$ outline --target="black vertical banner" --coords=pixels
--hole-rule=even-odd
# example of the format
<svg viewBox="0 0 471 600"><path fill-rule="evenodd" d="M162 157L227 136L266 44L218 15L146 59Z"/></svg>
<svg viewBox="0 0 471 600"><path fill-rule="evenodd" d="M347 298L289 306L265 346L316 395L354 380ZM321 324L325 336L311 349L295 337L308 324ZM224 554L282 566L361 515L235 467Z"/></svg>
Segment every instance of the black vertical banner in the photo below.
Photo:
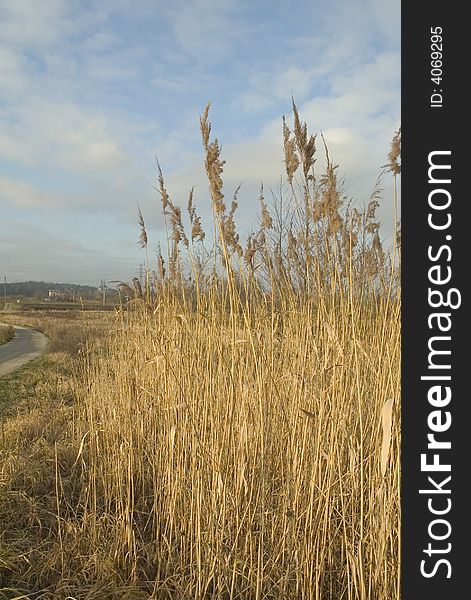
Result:
<svg viewBox="0 0 471 600"><path fill-rule="evenodd" d="M433 1L425 2L402 2L402 295L403 301L402 334L402 600L438 600L468 597L470 569L469 560L470 525L466 514L471 506L468 488L471 454L470 395L464 373L471 373L471 358L467 343L471 330L468 316L469 304L464 285L469 272L471 229L467 210L471 199L463 181L471 175L471 153L469 149L469 120L465 105L468 86L471 30L464 14L465 4Z"/></svg>

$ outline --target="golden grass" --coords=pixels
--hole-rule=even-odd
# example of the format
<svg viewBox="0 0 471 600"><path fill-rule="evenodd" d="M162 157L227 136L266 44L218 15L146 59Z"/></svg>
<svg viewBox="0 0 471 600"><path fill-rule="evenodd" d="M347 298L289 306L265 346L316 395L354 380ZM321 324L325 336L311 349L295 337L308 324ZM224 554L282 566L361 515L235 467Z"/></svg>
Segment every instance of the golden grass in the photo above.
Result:
<svg viewBox="0 0 471 600"><path fill-rule="evenodd" d="M185 236L181 214L167 195L159 168L159 188L171 229L168 247L169 274L165 275L163 255L159 254L160 275L146 274L145 287L134 282L136 300L117 313L113 336L107 343L88 345L80 354L75 377L67 379L74 399L66 405L46 392L36 410L10 419L4 427L0 508L9 524L0 543L0 569L5 562L4 586L28 592L46 590L46 598L258 599L399 599L400 369L400 298L397 285L396 249L392 264L379 245L375 197L364 212L343 212L334 167L329 159L324 177L313 180L315 141L295 111L293 139L285 121L284 136L294 209L290 228L275 231L280 214L270 214L261 192L261 226L243 249L235 227L236 200L227 212L222 191L220 145L210 141L209 106L200 119L215 220L214 261L208 272L195 245L203 236ZM293 195L297 166L302 166L301 201ZM141 244L147 251L148 235L140 212ZM201 227L190 193L190 222ZM50 423L45 419L55 402L61 406ZM187 274L180 243L189 251ZM13 501L20 512L16 520L8 509Z"/></svg>
<svg viewBox="0 0 471 600"><path fill-rule="evenodd" d="M230 316L209 303L207 316L164 304L153 314L134 315L123 324L123 335L88 367L90 389L83 399L87 455L82 466L89 477L87 512L82 533L101 554L94 574L106 579L116 572L130 580L147 581L158 597L172 597L269 598L393 598L398 596L398 497L399 301L370 308L347 302L339 307L310 304L279 314L267 308L250 315ZM381 416L383 407L390 397L395 399L391 446L382 452ZM389 469L381 468L389 458Z"/></svg>

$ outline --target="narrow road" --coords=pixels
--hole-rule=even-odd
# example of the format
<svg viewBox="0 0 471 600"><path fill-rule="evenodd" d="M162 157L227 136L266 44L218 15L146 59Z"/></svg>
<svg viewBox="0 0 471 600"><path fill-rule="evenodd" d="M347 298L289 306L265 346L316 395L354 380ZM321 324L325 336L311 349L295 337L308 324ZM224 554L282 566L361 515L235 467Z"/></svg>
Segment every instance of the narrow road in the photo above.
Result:
<svg viewBox="0 0 471 600"><path fill-rule="evenodd" d="M46 349L48 338L40 332L24 327L18 326L14 326L15 334L12 340L4 344L0 345L0 377L18 369L28 362L40 356Z"/></svg>

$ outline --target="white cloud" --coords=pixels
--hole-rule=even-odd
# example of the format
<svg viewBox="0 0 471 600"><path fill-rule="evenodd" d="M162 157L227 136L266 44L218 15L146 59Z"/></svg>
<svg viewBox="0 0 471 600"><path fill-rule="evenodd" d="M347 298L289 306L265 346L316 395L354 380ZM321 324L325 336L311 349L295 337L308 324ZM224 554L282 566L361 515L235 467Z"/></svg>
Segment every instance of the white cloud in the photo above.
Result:
<svg viewBox="0 0 471 600"><path fill-rule="evenodd" d="M255 91L251 90L242 93L237 99L237 106L245 112L255 114L259 114L268 108L273 106L273 99L271 98L267 94L262 91Z"/></svg>
<svg viewBox="0 0 471 600"><path fill-rule="evenodd" d="M234 10L237 6L236 0L227 0L223 2L216 0L195 0L191 2L183 1L177 1L162 8L174 33L179 49L194 57L204 58L206 62L219 60L225 55L239 27L238 33L240 34L241 23L237 21L234 15Z"/></svg>
<svg viewBox="0 0 471 600"><path fill-rule="evenodd" d="M46 208L55 205L58 201L58 199L27 183L15 181L11 179L0 176L0 199L3 206L6 207L7 203L24 208L27 207L37 207Z"/></svg>
<svg viewBox="0 0 471 600"><path fill-rule="evenodd" d="M26 90L29 86L28 78L26 74L27 70L27 61L21 54L13 51L7 47L0 46L0 98L11 95L16 98Z"/></svg>
<svg viewBox="0 0 471 600"><path fill-rule="evenodd" d="M16 0L12 2L8 0L1 0L0 5L0 20L2 24L2 43L10 43L14 45L43 47L56 42L61 35L66 35L70 28L65 17L66 5L63 0L44 0L39 3L28 0Z"/></svg>
<svg viewBox="0 0 471 600"><path fill-rule="evenodd" d="M86 38L83 45L84 49L90 52L98 53L111 50L120 44L120 38L116 34L110 31L103 30L92 34Z"/></svg>
<svg viewBox="0 0 471 600"><path fill-rule="evenodd" d="M0 115L0 126L3 131L0 135L0 156L7 160L14 160L34 165L42 164L64 168L76 172L86 172L99 173L107 170L122 169L134 161L123 149L111 125L104 116L87 111L68 103L61 104L42 98L33 98L24 101L19 107L11 107L5 116Z"/></svg>
<svg viewBox="0 0 471 600"><path fill-rule="evenodd" d="M187 90L188 86L188 79L173 74L168 77L156 77L151 80L151 85L155 87L157 90L162 91L169 93L175 92L179 93Z"/></svg>

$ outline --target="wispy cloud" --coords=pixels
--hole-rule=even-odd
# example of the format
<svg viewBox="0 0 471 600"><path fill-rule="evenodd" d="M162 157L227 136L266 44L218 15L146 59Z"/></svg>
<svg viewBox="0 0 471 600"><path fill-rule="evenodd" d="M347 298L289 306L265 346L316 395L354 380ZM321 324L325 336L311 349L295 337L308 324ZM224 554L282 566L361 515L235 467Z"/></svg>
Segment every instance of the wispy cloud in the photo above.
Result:
<svg viewBox="0 0 471 600"><path fill-rule="evenodd" d="M58 199L40 190L29 184L23 182L19 182L0 176L0 201L4 207L9 203L19 207L39 207L47 209L57 203Z"/></svg>

